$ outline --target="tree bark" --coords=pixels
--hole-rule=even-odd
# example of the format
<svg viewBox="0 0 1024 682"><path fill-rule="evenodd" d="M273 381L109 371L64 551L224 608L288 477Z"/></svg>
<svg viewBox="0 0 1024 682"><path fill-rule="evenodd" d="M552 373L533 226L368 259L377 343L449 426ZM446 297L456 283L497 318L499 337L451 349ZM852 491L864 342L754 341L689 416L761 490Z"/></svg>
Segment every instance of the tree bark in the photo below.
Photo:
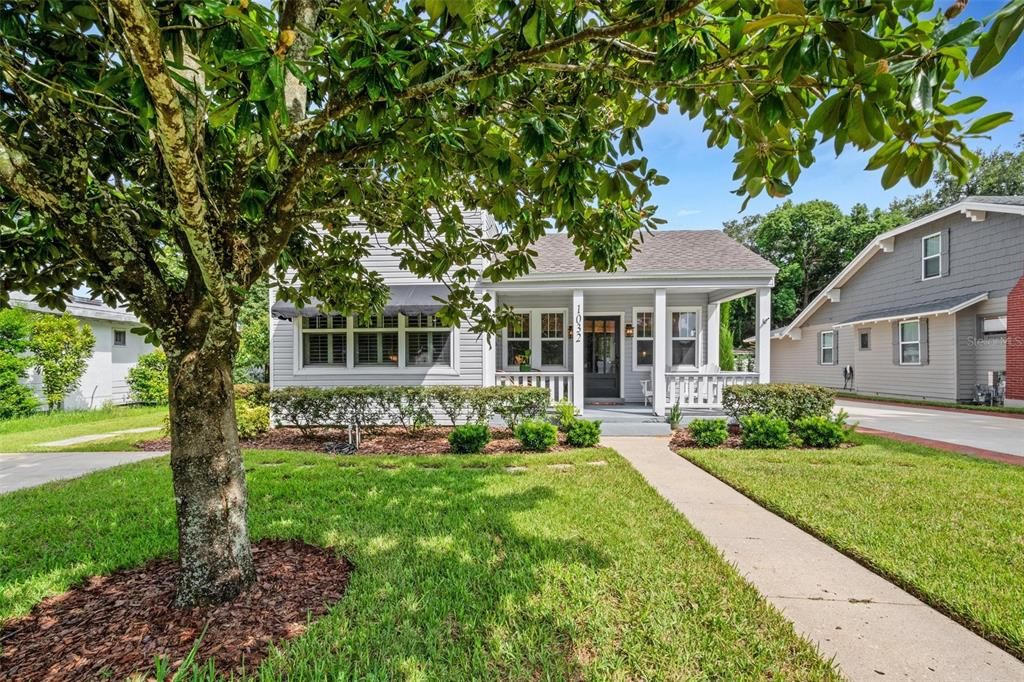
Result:
<svg viewBox="0 0 1024 682"><path fill-rule="evenodd" d="M234 412L231 347L208 344L197 350L168 353L170 391L171 463L178 524L180 574L178 579L176 605L180 607L220 603L232 599L251 585L255 577L247 526L247 492Z"/></svg>

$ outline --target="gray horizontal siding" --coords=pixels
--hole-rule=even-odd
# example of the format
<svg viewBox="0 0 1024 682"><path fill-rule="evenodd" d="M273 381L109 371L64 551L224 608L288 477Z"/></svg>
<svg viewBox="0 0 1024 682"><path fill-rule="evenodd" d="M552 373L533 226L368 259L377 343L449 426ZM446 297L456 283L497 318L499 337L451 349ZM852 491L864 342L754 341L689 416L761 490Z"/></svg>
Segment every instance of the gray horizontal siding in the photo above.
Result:
<svg viewBox="0 0 1024 682"><path fill-rule="evenodd" d="M962 400L974 399L976 384L988 384L988 371L1005 371L1007 337L1003 335L985 337L980 334L979 318L984 315L992 315L1007 314L1007 299L1003 297L982 302L957 314L957 337L958 359L957 375L958 385L958 398Z"/></svg>

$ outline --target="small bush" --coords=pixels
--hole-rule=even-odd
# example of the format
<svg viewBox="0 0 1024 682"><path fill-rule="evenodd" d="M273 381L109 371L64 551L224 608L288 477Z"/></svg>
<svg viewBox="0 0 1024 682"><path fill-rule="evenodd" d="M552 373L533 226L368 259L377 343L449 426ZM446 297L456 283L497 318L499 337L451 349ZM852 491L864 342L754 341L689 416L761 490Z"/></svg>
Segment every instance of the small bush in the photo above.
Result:
<svg viewBox="0 0 1024 682"><path fill-rule="evenodd" d="M566 431L566 439L569 445L576 447L593 447L599 443L601 432L601 422L597 420L592 420L578 419L574 418Z"/></svg>
<svg viewBox="0 0 1024 682"><path fill-rule="evenodd" d="M235 400L244 400L254 405L269 406L269 384L263 383L235 383L234 389Z"/></svg>
<svg viewBox="0 0 1024 682"><path fill-rule="evenodd" d="M527 419L518 424L515 430L515 435L522 445L524 449L541 452L550 450L557 442L557 429L553 423L540 419Z"/></svg>
<svg viewBox="0 0 1024 682"><path fill-rule="evenodd" d="M142 355L137 359L137 364L128 371L126 381L129 387L129 395L132 402L150 405L159 405L168 403L168 372L167 359L164 351L158 349L150 353Z"/></svg>
<svg viewBox="0 0 1024 682"><path fill-rule="evenodd" d="M30 388L23 383L27 376L27 371L34 361L26 354L29 348L32 325L32 316L21 308L0 309L0 420L26 416L34 412L38 406L38 402Z"/></svg>
<svg viewBox="0 0 1024 682"><path fill-rule="evenodd" d="M829 417L835 404L835 391L826 387L797 384L755 384L749 385L726 387L723 392L723 405L726 411L736 419L755 413L776 416L791 424L804 417L813 416Z"/></svg>
<svg viewBox="0 0 1024 682"><path fill-rule="evenodd" d="M740 421L742 432L742 444L743 448L774 449L784 448L790 445L791 437L788 423L782 418L765 414L755 413L741 417Z"/></svg>
<svg viewBox="0 0 1024 682"><path fill-rule="evenodd" d="M697 446L703 448L711 448L720 446L728 439L728 427L726 419L695 419L689 424L688 429Z"/></svg>
<svg viewBox="0 0 1024 682"><path fill-rule="evenodd" d="M481 423L470 423L456 426L449 435L448 439L451 452L459 454L473 454L482 452L484 448L491 440L490 430L487 424Z"/></svg>
<svg viewBox="0 0 1024 682"><path fill-rule="evenodd" d="M841 423L834 420L818 416L812 416L797 420L794 427L797 435L805 447L818 448L836 448L846 440L847 434Z"/></svg>
<svg viewBox="0 0 1024 682"><path fill-rule="evenodd" d="M269 410L268 406L256 405L243 400L235 401L235 409L238 434L241 439L250 439L267 433L270 425Z"/></svg>
<svg viewBox="0 0 1024 682"><path fill-rule="evenodd" d="M450 421L453 426L457 424L460 418L471 410L471 389L459 386L441 385L429 388L431 398ZM477 420L486 421L489 415Z"/></svg>
<svg viewBox="0 0 1024 682"><path fill-rule="evenodd" d="M666 420L669 424L671 429L674 430L678 428L682 419L682 410L677 400L669 410L666 416Z"/></svg>
<svg viewBox="0 0 1024 682"><path fill-rule="evenodd" d="M501 417L510 429L515 430L518 424L525 419L539 418L544 415L550 402L550 395L547 389L534 387L504 386L482 389L491 397L493 413Z"/></svg>
<svg viewBox="0 0 1024 682"><path fill-rule="evenodd" d="M574 403L564 400L554 404L554 408L555 418L560 431L567 432L577 417L578 413Z"/></svg>

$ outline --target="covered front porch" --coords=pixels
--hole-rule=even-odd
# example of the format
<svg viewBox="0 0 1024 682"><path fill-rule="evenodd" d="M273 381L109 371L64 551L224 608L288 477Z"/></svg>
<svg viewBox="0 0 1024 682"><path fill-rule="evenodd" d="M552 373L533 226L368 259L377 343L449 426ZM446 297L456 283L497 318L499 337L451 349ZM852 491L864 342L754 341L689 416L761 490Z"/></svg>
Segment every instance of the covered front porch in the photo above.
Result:
<svg viewBox="0 0 1024 682"><path fill-rule="evenodd" d="M691 278L653 282L609 274L600 282L515 283L494 290L495 305L507 305L516 312L514 320L494 342L484 372L498 385L538 386L548 389L553 401L570 401L585 413L611 409L613 418L663 416L677 404L686 414L719 413L726 386L768 382L770 374L770 305L771 277ZM755 296L758 325L755 343L755 366L752 372L722 371L719 360L720 305L746 296Z"/></svg>

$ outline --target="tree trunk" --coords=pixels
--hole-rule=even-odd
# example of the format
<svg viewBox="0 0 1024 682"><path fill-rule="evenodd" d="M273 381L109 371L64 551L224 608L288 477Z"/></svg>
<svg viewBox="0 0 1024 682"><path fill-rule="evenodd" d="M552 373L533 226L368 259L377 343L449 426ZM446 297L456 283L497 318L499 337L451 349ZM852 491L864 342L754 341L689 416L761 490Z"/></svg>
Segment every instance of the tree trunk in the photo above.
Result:
<svg viewBox="0 0 1024 682"><path fill-rule="evenodd" d="M181 607L224 602L236 596L254 581L255 575L247 526L247 491L237 432L234 408L231 349L208 345L202 349L168 354L170 390L171 462L178 526L180 572L177 588L176 604Z"/></svg>

